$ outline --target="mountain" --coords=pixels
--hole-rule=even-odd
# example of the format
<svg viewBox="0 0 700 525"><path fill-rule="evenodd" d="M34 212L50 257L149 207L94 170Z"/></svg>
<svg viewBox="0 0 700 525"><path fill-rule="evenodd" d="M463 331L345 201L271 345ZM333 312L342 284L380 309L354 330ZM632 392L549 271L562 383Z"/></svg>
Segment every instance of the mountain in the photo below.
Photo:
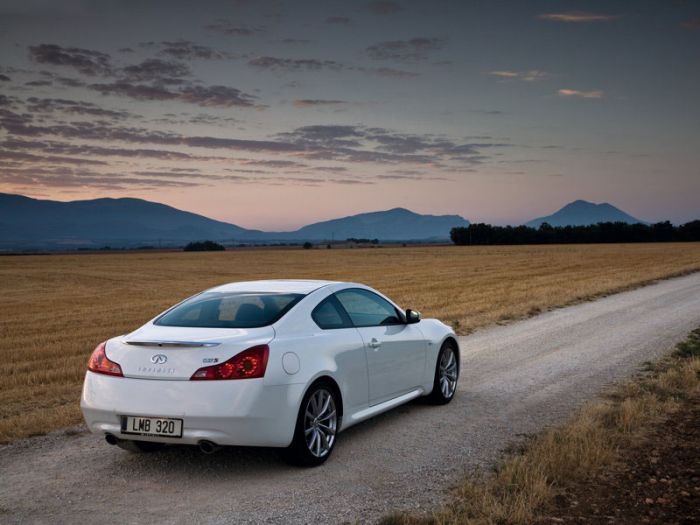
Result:
<svg viewBox="0 0 700 525"><path fill-rule="evenodd" d="M596 224L600 222L613 222L642 223L644 222L607 203L596 204L583 200L577 200L566 205L555 213L547 216L534 219L524 224L529 227L538 228L544 221L552 226L585 225Z"/></svg>
<svg viewBox="0 0 700 525"><path fill-rule="evenodd" d="M402 208L363 214L311 224L293 232L267 232L247 229L161 204L140 199L126 198L114 199L108 198L67 202L34 199L19 195L0 193L0 249L56 248L97 248L107 245L115 247L132 247L141 245L180 246L190 241L206 239L223 242L275 242L343 240L349 237L399 241L408 240L447 240L452 227L469 225L466 220L456 215L446 216L421 215Z"/></svg>
<svg viewBox="0 0 700 525"><path fill-rule="evenodd" d="M395 208L390 210L366 213L310 224L295 231L282 234L283 238L302 240L344 240L348 238L362 238L399 241L432 239L437 240L447 240L452 227L468 226L469 222L460 216L456 215L422 215L403 208Z"/></svg>
<svg viewBox="0 0 700 525"><path fill-rule="evenodd" d="M114 199L108 198L68 202L32 199L21 195L0 194L0 248L35 247L98 247L107 244L130 246L144 243L168 245L180 244L195 239L227 240L246 235L253 235L257 232L164 205L139 199L127 198Z"/></svg>

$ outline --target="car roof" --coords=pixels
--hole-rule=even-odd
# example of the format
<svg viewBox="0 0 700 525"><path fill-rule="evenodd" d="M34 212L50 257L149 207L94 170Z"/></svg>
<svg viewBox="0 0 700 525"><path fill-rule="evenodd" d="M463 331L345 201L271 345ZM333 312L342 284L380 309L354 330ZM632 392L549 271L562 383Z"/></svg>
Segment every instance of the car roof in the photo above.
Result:
<svg viewBox="0 0 700 525"><path fill-rule="evenodd" d="M246 292L253 293L257 292L270 293L294 293L307 294L324 286L340 283L338 281L318 280L299 280L265 280L234 282L215 287L208 290L210 292Z"/></svg>

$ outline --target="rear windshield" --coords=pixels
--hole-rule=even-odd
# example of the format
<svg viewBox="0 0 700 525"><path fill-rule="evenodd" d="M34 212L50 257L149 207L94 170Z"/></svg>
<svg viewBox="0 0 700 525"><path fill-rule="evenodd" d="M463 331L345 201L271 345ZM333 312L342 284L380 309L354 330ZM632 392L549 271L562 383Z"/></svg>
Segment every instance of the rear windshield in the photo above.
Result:
<svg viewBox="0 0 700 525"><path fill-rule="evenodd" d="M303 294L261 293L233 293L205 292L186 301L167 312L156 320L154 324L161 326L194 327L209 328L253 328L265 326L272 324L278 320L302 298Z"/></svg>

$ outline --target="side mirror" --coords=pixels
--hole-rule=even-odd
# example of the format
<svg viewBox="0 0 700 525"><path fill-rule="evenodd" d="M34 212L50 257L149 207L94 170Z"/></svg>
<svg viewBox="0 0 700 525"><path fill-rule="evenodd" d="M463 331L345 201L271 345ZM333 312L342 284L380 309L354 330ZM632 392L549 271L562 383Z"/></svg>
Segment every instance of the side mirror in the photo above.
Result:
<svg viewBox="0 0 700 525"><path fill-rule="evenodd" d="M408 309L407 309L405 315L406 313L406 324L413 324L417 323L421 320L421 316L420 312L414 310Z"/></svg>

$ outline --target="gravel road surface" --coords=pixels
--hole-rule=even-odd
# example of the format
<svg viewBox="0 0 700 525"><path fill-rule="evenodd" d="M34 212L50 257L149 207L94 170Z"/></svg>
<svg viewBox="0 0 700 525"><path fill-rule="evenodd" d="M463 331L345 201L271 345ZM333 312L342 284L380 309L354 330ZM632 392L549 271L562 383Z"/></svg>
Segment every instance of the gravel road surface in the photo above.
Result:
<svg viewBox="0 0 700 525"><path fill-rule="evenodd" d="M0 522L7 523L215 523L336 523L346 521L371 521L391 510L428 509L440 503L465 468L491 466L508 446L527 435L559 421L616 380L632 375L643 362L659 357L700 324L700 272L589 302L549 312L524 321L484 329L461 339L462 373L456 398L448 406L436 407L414 402L348 430L340 436L333 458L321 468L302 470L285 465L271 449L226 449L210 457L185 447L174 447L152 455L135 455L107 445L102 438L77 427L0 447Z"/></svg>

